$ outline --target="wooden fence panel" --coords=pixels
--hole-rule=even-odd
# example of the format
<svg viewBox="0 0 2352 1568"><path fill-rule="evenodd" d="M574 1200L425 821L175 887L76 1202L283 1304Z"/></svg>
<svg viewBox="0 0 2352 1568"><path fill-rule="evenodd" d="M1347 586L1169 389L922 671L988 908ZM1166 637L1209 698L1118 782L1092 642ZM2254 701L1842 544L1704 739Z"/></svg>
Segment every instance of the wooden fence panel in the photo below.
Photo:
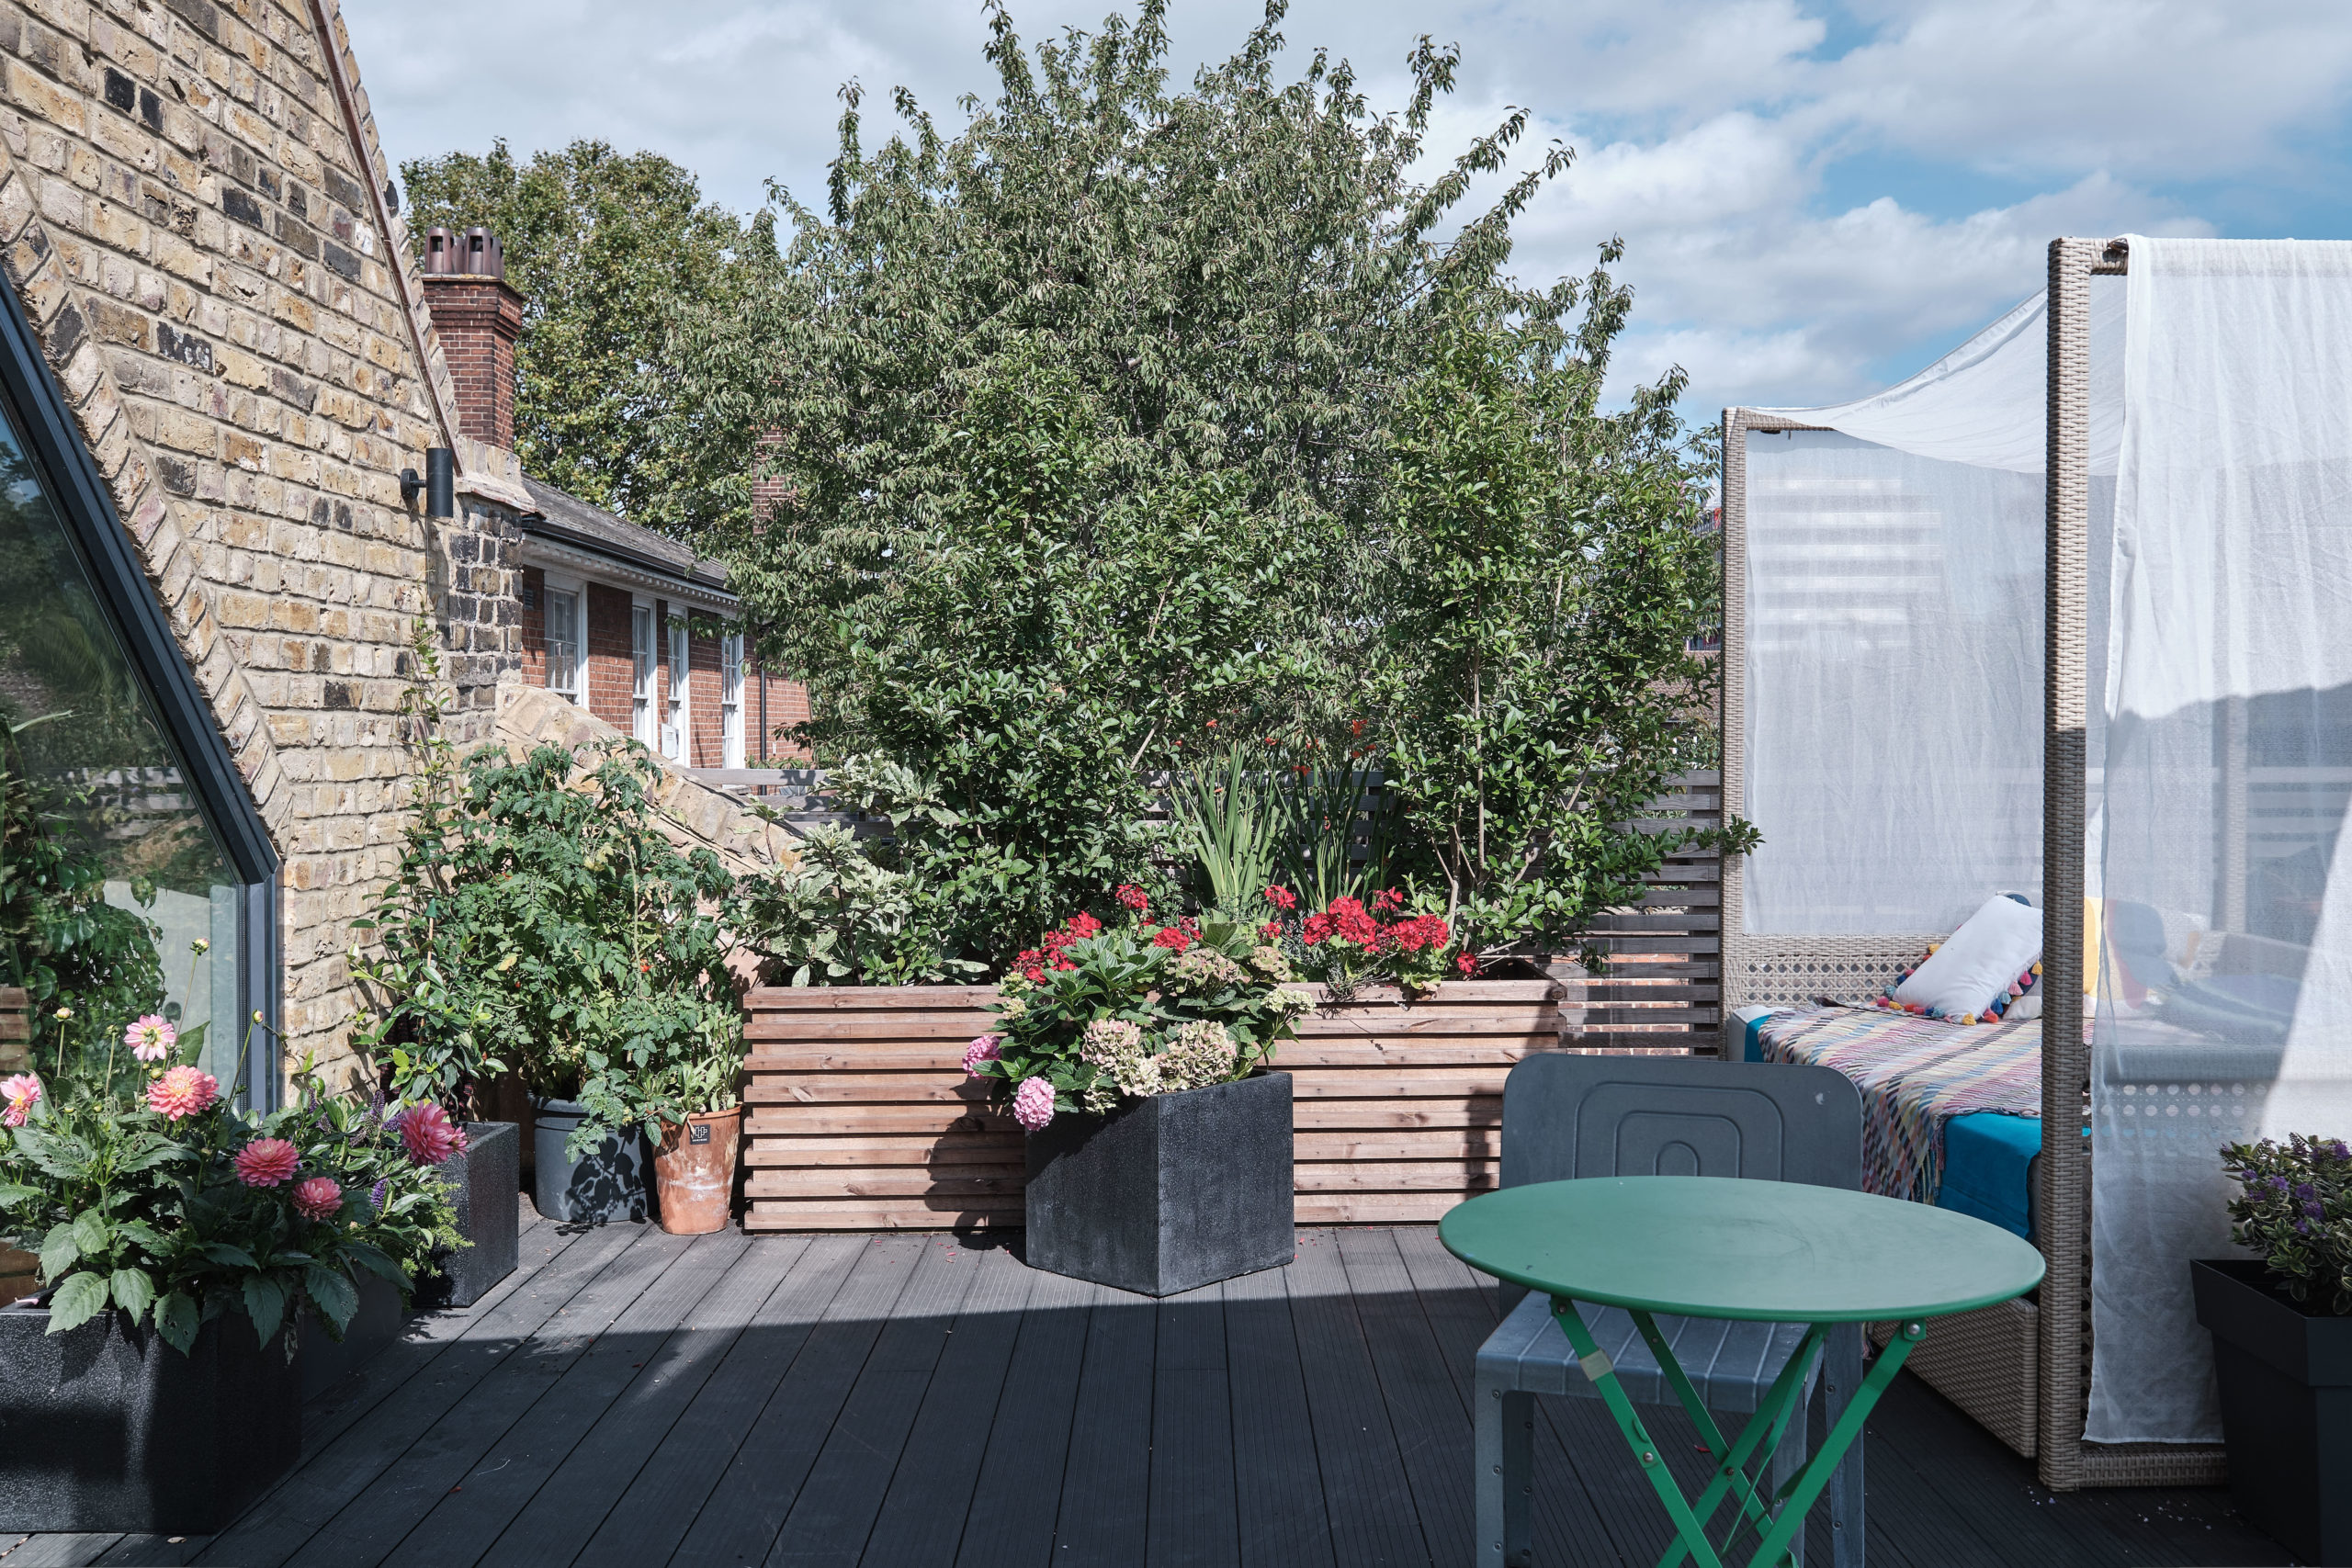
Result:
<svg viewBox="0 0 2352 1568"><path fill-rule="evenodd" d="M1024 1173L1023 1136L961 1067L964 1044L987 1028L992 990L983 987L842 988L823 990L755 989L747 1033L747 1228L760 1230L981 1228L1020 1224ZM1558 987L1542 980L1452 984L1408 1004L1384 987L1306 1016L1274 1064L1294 1076L1296 1213L1301 1224L1432 1221L1463 1198L1495 1185L1503 1078L1528 1052L1559 1048Z"/></svg>
<svg viewBox="0 0 2352 1568"><path fill-rule="evenodd" d="M1712 850L1670 856L1664 869L1646 879L1651 887L1636 908L1609 912L1595 922L1594 931L1610 960L1603 973L1592 976L1571 964L1555 968L1569 990L1564 1043L1572 1048L1616 1053L1714 1054L1720 1039L1720 857ZM1644 825L1661 832L1691 824L1714 827L1723 819L1720 774L1711 771L1688 773L1677 781L1678 792L1654 801Z"/></svg>

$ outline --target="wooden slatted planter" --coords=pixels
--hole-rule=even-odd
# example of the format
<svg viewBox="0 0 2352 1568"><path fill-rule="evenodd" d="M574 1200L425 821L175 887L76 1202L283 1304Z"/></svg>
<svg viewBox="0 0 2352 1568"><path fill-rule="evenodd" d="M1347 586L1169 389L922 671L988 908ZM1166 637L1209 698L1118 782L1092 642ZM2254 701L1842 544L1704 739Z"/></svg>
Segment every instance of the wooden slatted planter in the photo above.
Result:
<svg viewBox="0 0 2352 1568"><path fill-rule="evenodd" d="M989 1026L989 987L756 988L747 1019L747 1229L767 1230L985 1228L1022 1223L1023 1135L962 1070L964 1045ZM1297 1213L1300 1224L1428 1222L1496 1181L1502 1083L1511 1065L1531 1051L1558 1048L1563 1024L1553 981L1449 983L1432 996L1401 1007L1394 990L1368 990L1349 1003L1307 1014L1275 1065L1294 1074Z"/></svg>

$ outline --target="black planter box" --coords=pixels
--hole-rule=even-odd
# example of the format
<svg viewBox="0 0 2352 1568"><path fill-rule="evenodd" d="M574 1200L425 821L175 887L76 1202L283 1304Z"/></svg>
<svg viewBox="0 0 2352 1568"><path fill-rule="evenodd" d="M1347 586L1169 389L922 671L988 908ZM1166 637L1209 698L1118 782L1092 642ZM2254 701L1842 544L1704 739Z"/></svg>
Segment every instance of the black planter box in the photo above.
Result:
<svg viewBox="0 0 2352 1568"><path fill-rule="evenodd" d="M468 1307L516 1269L519 1258L520 1129L512 1122L473 1122L463 1124L469 1146L439 1166L440 1173L451 1185L458 1231L473 1245L440 1257L437 1272L417 1280L416 1299L421 1307Z"/></svg>
<svg viewBox="0 0 2352 1568"><path fill-rule="evenodd" d="M586 1117L585 1108L567 1100L550 1099L535 1101L535 1202L542 1217L562 1223L602 1224L617 1219L644 1223L651 1213L649 1176L650 1160L644 1137L635 1131L608 1135L582 1159L571 1159L565 1149L568 1139Z"/></svg>
<svg viewBox="0 0 2352 1568"><path fill-rule="evenodd" d="M1246 1079L1133 1101L1103 1118L1062 1115L1026 1140L1025 1257L1029 1266L1157 1297L1290 1262L1295 1255L1292 1081L1287 1073L1264 1073Z"/></svg>
<svg viewBox="0 0 2352 1568"><path fill-rule="evenodd" d="M2352 1564L2352 1315L2312 1315L2272 1287L2265 1266L2251 1260L2197 1260L2191 1266L2198 1320L2212 1333L2232 1493L2240 1511L2306 1564Z"/></svg>
<svg viewBox="0 0 2352 1568"><path fill-rule="evenodd" d="M358 1278L358 1304L339 1342L332 1337L316 1314L306 1308L298 1340L297 1361L300 1396L305 1403L328 1391L399 1338L411 1314L403 1307L400 1289L382 1276L362 1270Z"/></svg>
<svg viewBox="0 0 2352 1568"><path fill-rule="evenodd" d="M109 1532L196 1535L216 1533L295 1464L300 1447L300 1378L280 1336L264 1348L247 1317L226 1313L202 1326L189 1356L170 1348L151 1325L127 1327L120 1314L108 1312L65 1334L51 1337L46 1309L0 1309L0 1532Z"/></svg>

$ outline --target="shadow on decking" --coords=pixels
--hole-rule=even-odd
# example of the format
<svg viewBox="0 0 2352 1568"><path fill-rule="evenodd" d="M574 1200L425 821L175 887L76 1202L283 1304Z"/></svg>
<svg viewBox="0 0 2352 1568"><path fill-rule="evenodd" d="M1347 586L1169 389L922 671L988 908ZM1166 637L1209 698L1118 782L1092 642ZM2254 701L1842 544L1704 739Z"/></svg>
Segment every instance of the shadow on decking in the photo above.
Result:
<svg viewBox="0 0 2352 1568"><path fill-rule="evenodd" d="M1470 1357L1495 1320L1491 1295L1422 1229L1304 1231L1295 1264L1158 1303L1026 1269L1014 1248L970 1237L907 1235L676 1238L630 1225L571 1235L532 1224L519 1273L470 1312L435 1314L306 1411L304 1464L226 1533L209 1540L36 1536L0 1560L0 1568L70 1562L368 1565L871 1563L895 1568L1170 1564L1472 1564ZM2282 1563L2285 1553L2237 1519L2222 1492L2110 1492L2054 1496L2034 1484L2031 1468L1906 1377L1875 1414L1868 1450L1870 1559L1883 1565ZM1660 1511L1597 1401L1544 1400L1539 1403L1537 1562L1650 1565L1669 1540ZM1706 1463L1678 1412L1645 1414L1691 1490ZM1815 1529L1811 1560L1827 1563L1826 1530Z"/></svg>

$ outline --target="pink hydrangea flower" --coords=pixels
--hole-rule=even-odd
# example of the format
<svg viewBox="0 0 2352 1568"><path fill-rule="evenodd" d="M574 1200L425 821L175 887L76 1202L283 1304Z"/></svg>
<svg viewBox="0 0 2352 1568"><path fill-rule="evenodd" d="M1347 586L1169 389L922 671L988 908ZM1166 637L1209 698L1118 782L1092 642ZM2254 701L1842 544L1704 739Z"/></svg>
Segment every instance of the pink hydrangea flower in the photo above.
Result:
<svg viewBox="0 0 2352 1568"><path fill-rule="evenodd" d="M150 1014L141 1017L128 1026L123 1036L123 1043L130 1048L135 1057L141 1062L153 1063L167 1059L176 1043L177 1032L175 1025L160 1015Z"/></svg>
<svg viewBox="0 0 2352 1568"><path fill-rule="evenodd" d="M6 1100L6 1111L0 1111L0 1123L11 1127L25 1125L32 1106L43 1098L43 1089L39 1079L28 1074L18 1073L0 1081L0 1097Z"/></svg>
<svg viewBox="0 0 2352 1568"><path fill-rule="evenodd" d="M1000 1059L1000 1046L1003 1036L999 1033L985 1033L975 1038L968 1046L962 1059L967 1075L978 1076L981 1064Z"/></svg>
<svg viewBox="0 0 2352 1568"><path fill-rule="evenodd" d="M417 1165L436 1166L468 1147L464 1132L454 1124L439 1104L428 1101L404 1110L398 1118L400 1134L409 1157Z"/></svg>
<svg viewBox="0 0 2352 1568"><path fill-rule="evenodd" d="M149 1085L145 1095L150 1108L172 1122L205 1111L219 1099L217 1078L192 1066L183 1065L169 1068Z"/></svg>
<svg viewBox="0 0 2352 1568"><path fill-rule="evenodd" d="M1049 1123L1055 1113L1055 1093L1051 1085L1044 1078L1033 1077L1022 1081L1013 1096L1012 1110L1015 1119L1027 1132L1034 1133L1041 1130Z"/></svg>
<svg viewBox="0 0 2352 1568"><path fill-rule="evenodd" d="M342 1205L342 1191L338 1183L329 1178L322 1176L306 1179L296 1188L293 1196L293 1206L303 1217L316 1221L331 1220L338 1213Z"/></svg>
<svg viewBox="0 0 2352 1568"><path fill-rule="evenodd" d="M236 1155L232 1162L241 1181L249 1188L274 1188L281 1185L295 1175L300 1164L299 1153L289 1142L277 1138L254 1139Z"/></svg>

